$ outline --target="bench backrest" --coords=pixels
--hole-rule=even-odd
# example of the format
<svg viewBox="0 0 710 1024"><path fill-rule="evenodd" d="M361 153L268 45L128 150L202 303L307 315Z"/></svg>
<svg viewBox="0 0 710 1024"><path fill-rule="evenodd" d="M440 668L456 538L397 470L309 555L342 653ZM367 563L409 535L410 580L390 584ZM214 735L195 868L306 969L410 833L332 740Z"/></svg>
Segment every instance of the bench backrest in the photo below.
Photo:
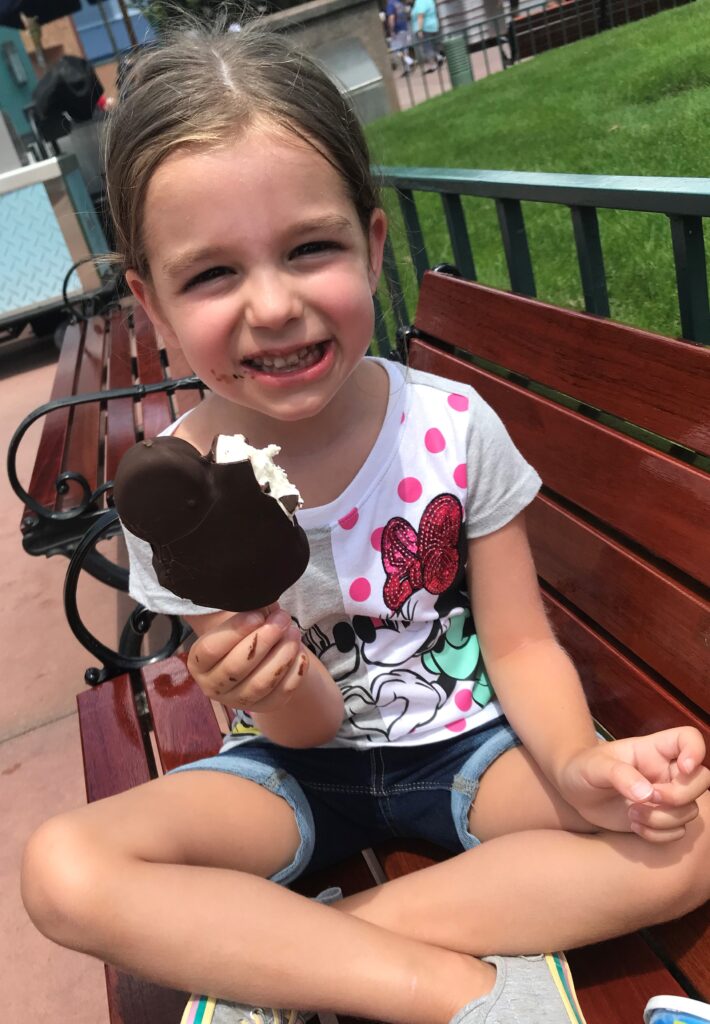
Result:
<svg viewBox="0 0 710 1024"><path fill-rule="evenodd" d="M154 437L178 415L201 400L200 393L193 391L173 394L149 394L139 401L127 398L54 410L45 419L29 492L41 504L60 513L77 505L83 495L79 486L72 482L58 495L55 484L61 473L70 472L82 476L91 492L113 478L119 461L127 449L143 437ZM68 327L63 340L51 397L52 401L70 396L124 388L137 384L154 384L192 374L179 349L166 348L139 307L132 311L120 310L107 319L97 317Z"/></svg>
<svg viewBox="0 0 710 1024"><path fill-rule="evenodd" d="M710 350L436 273L424 276L409 351L411 366L468 383L497 410L522 453L539 471L545 487L528 512L528 529L548 609L558 636L578 666L595 716L614 736L652 732L684 720L701 727L710 742L710 543L710 459Z"/></svg>

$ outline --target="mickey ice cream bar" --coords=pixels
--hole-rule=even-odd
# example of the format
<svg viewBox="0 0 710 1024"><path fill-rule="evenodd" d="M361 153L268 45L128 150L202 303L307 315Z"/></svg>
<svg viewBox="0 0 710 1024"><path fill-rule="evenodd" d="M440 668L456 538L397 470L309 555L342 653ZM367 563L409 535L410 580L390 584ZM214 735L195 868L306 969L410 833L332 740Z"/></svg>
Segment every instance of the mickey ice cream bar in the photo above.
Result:
<svg viewBox="0 0 710 1024"><path fill-rule="evenodd" d="M297 490L273 460L280 450L275 444L259 450L247 444L242 435L218 435L207 457L181 438L165 436L136 444L121 460L114 484L114 502L125 528L151 545L155 570L160 584L175 594L203 606L233 611L246 611L272 604L303 574L308 562L310 546L294 514L302 503Z"/></svg>

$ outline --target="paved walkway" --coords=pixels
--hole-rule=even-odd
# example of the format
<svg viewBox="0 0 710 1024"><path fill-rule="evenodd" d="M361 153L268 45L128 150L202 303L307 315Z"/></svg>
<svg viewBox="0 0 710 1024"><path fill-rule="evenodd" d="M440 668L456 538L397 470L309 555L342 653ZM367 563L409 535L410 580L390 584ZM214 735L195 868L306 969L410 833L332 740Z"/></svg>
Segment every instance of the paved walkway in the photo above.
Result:
<svg viewBox="0 0 710 1024"><path fill-rule="evenodd" d="M0 855L0 986L3 996L3 1017L9 1021L52 1022L56 1024L108 1024L102 965L86 956L63 950L42 937L28 921L19 896L19 872L22 847L33 830L50 815L85 803L75 695L83 686L83 672L92 659L68 631L62 605L62 590L66 559L31 558L21 547L19 524L22 509L3 471L0 475L0 555L3 563L2 614L0 621L0 647L3 657L0 685L0 817L3 833ZM0 429L5 453L13 432L25 414L49 399L57 354L52 342L16 342L0 345ZM89 623L107 637L115 631L115 597L90 578L80 590L79 601ZM39 433L35 427L21 448L20 476L26 486Z"/></svg>
<svg viewBox="0 0 710 1024"><path fill-rule="evenodd" d="M445 64L437 71L425 75L417 66L408 76L403 76L400 70L394 71L395 83L401 109L404 110L450 90L452 86L447 67ZM492 46L483 51L478 51L470 54L469 59L473 76L476 81L503 70L500 51L497 46Z"/></svg>

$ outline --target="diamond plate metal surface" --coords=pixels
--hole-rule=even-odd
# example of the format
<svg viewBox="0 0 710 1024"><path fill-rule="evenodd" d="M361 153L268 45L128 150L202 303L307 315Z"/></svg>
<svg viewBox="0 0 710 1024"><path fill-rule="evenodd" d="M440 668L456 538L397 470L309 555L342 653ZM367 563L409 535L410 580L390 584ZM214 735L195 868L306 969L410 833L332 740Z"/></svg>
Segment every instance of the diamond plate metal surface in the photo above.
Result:
<svg viewBox="0 0 710 1024"><path fill-rule="evenodd" d="M35 184L0 196L0 316L61 297L63 279L73 261L43 184ZM70 290L81 289L79 278L74 274L70 282Z"/></svg>

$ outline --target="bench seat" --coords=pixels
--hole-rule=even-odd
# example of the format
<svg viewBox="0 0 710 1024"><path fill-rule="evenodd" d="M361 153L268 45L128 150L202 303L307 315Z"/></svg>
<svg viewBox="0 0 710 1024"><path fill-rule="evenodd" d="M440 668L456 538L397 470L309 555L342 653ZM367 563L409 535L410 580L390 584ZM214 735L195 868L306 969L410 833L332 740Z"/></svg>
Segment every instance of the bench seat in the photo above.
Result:
<svg viewBox="0 0 710 1024"><path fill-rule="evenodd" d="M423 278L414 328L409 333L405 356L412 366L471 384L501 415L519 449L539 469L545 486L528 512L529 531L545 602L557 635L577 664L594 716L611 735L619 738L689 722L702 731L710 748L710 545L706 542L710 508L710 350L433 272ZM228 723L224 709L210 703L191 680L182 655L174 656L80 694L78 704L89 801L126 789L171 768L215 752ZM684 994L710 1001L710 916L707 905L684 919L569 954L587 1024L623 1024L641 1020L646 1001L656 994ZM306 894L336 883L349 893L425 866L444 854L417 844L389 844L299 884ZM184 994L166 992L107 968L111 1024L177 1024Z"/></svg>

